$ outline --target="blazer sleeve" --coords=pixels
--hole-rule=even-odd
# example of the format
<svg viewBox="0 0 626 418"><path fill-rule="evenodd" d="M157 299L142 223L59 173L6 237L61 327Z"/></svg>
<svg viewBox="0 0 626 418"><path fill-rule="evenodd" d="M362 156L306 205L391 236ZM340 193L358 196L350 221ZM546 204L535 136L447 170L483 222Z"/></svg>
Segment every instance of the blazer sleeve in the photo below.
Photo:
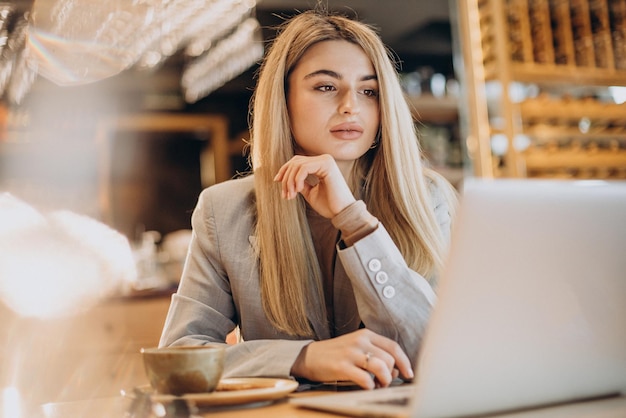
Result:
<svg viewBox="0 0 626 418"><path fill-rule="evenodd" d="M398 342L415 365L417 356L430 314L436 299L434 290L425 278L408 267L402 255L381 222L374 231L349 247L338 250L339 258L352 284L360 317L365 327ZM438 189L434 189L432 195L435 214L445 240L449 239L450 215L448 203Z"/></svg>
<svg viewBox="0 0 626 418"><path fill-rule="evenodd" d="M240 278L236 272L229 271L228 263L223 263L222 247L226 245L229 253L244 254L250 230L241 231L241 214L245 209L239 204L237 210L223 207L228 204L221 189L210 188L203 191L192 216L193 233L178 290L172 297L171 303L158 346L202 345L210 343L224 343L226 350L224 377L247 376L262 376L289 377L291 367L301 350L310 340L273 339L276 334L264 318L247 318L248 323L256 321L261 329L267 329L267 339L257 339L232 345L225 344L226 335L234 330L239 320L236 305L250 298L261 297L252 288L248 294L240 295L237 302L233 297L234 281L250 280L249 276ZM222 219L215 221L221 212L234 217L232 226ZM223 229L229 232L229 239L219 234ZM231 246L242 246L241 250Z"/></svg>

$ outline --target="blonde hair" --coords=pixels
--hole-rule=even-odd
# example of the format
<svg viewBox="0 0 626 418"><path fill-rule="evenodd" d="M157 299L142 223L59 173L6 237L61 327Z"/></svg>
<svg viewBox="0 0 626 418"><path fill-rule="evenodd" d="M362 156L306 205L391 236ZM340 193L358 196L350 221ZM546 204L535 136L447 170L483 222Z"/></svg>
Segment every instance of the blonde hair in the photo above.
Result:
<svg viewBox="0 0 626 418"><path fill-rule="evenodd" d="M314 336L309 319L322 320L326 318L321 274L307 222L304 199L285 200L281 198L280 186L272 180L280 167L295 155L286 103L286 85L288 76L310 45L329 40L346 40L360 46L373 64L379 82L380 120L380 141L377 147L364 155L354 166L350 185L355 195L364 200L369 211L382 221L410 267L427 278L434 277L441 266L445 243L434 213L429 190L429 182L434 181L445 188L448 184L435 173L423 166L414 121L400 86L393 57L374 30L365 24L345 17L318 11L307 11L297 15L282 25L261 66L257 85L251 104L251 162L255 176L257 221L256 228L260 268L261 295L264 310L269 320L279 329L292 335Z"/></svg>

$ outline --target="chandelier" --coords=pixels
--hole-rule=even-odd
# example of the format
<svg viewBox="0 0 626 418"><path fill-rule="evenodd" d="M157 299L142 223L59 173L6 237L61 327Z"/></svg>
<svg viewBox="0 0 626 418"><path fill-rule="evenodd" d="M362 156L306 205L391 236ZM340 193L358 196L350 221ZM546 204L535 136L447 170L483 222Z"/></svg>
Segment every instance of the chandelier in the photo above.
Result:
<svg viewBox="0 0 626 418"><path fill-rule="evenodd" d="M20 104L39 75L61 86L77 85L95 82L115 75L129 68L155 68L177 52L182 51L187 59L180 82L187 102L195 102L240 74L262 58L263 48L260 26L255 17L256 0L37 0L24 2L0 2L0 94L6 101Z"/></svg>

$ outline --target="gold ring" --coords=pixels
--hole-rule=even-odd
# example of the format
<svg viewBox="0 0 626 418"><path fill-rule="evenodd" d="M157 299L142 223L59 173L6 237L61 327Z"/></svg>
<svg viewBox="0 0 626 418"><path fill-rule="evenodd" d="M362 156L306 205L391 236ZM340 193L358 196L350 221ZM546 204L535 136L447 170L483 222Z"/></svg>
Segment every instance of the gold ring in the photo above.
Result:
<svg viewBox="0 0 626 418"><path fill-rule="evenodd" d="M363 368L364 370L368 370L369 362L372 355L370 352L366 352L365 355L366 355L365 362Z"/></svg>

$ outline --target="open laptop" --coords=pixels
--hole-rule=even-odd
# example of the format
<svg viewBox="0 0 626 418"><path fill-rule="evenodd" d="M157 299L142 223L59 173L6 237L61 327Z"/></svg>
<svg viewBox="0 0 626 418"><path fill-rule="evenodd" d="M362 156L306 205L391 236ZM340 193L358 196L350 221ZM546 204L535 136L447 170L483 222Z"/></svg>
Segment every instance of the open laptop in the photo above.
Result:
<svg viewBox="0 0 626 418"><path fill-rule="evenodd" d="M438 297L417 362L415 384L368 391L343 392L336 394L295 398L290 401L300 406L355 416L448 417L483 415L626 393L626 182L537 180L486 180L468 179L465 184L452 235L452 243L438 289Z"/></svg>

